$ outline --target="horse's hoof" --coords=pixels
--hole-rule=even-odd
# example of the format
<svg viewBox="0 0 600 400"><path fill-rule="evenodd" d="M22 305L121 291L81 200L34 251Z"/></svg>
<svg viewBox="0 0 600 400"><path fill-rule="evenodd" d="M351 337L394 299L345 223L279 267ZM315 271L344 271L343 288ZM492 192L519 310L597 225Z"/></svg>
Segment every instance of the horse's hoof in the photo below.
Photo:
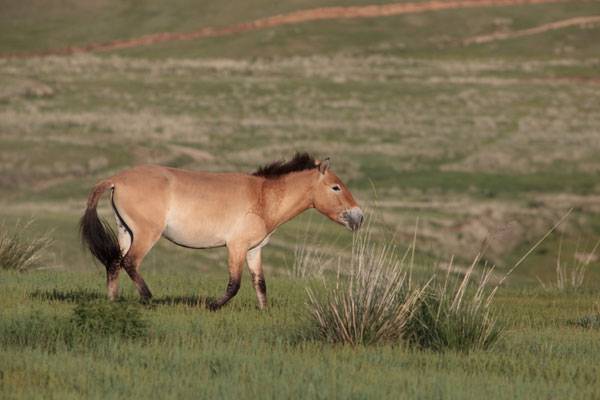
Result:
<svg viewBox="0 0 600 400"><path fill-rule="evenodd" d="M152 296L147 296L149 297L142 297L140 298L140 302L145 305L147 305L151 304L152 300Z"/></svg>

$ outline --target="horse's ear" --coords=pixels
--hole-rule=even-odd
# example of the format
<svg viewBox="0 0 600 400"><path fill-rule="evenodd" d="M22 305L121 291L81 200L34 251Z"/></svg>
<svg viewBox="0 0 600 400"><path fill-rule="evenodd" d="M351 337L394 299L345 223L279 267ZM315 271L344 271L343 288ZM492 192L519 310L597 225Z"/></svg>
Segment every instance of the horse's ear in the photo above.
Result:
<svg viewBox="0 0 600 400"><path fill-rule="evenodd" d="M328 157L317 163L318 168L320 173L323 174L329 169L330 165L330 158Z"/></svg>

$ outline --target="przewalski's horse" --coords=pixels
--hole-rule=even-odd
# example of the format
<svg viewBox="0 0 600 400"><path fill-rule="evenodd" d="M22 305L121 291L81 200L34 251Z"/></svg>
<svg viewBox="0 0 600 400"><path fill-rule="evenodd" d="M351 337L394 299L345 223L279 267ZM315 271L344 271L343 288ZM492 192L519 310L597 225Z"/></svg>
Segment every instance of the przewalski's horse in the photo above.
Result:
<svg viewBox="0 0 600 400"><path fill-rule="evenodd" d="M118 291L118 276L122 267L133 281L143 299L150 299L151 293L139 272L142 260L161 236L181 246L192 248L208 248L228 246L229 281L224 296L209 305L213 310L221 307L237 294L239 290L244 261L247 261L260 308L267 305L266 286L261 263L261 249L276 228L309 208L315 208L328 217L352 230L358 229L363 221L363 214L347 187L329 168L329 160L318 161L305 153L297 154L288 162L278 161L262 167L252 174L195 172L153 165L138 166L124 171L100 182L94 187L88 198L86 211L80 222L81 237L93 255L100 260L107 270L108 297L114 300ZM97 216L96 207L101 196L107 189L111 190L112 207L117 221L117 234Z"/></svg>

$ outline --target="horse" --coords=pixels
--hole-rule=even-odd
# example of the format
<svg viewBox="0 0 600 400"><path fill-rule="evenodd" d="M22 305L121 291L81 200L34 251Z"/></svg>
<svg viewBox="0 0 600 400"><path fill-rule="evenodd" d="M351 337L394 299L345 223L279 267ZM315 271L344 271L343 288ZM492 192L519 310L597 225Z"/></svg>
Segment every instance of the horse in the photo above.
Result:
<svg viewBox="0 0 600 400"><path fill-rule="evenodd" d="M227 247L229 278L224 295L217 300L208 303L207 307L212 310L220 308L236 295L240 287L244 261L248 266L260 309L267 307L267 290L261 262L261 250L278 227L310 208L314 208L332 220L353 231L357 230L363 222L363 213L349 189L330 168L329 158L318 160L307 153L296 153L290 161L276 161L260 167L254 173L220 173L193 171L156 165L137 166L100 181L93 187L87 199L87 207L80 221L80 235L83 243L106 268L108 299L113 300L118 296L118 279L120 270L124 269L134 283L143 301L147 301L153 296L140 273L141 262L161 236L180 246L197 249ZM116 233L106 221L99 219L96 209L100 198L106 190L110 190L112 208L116 221Z"/></svg>

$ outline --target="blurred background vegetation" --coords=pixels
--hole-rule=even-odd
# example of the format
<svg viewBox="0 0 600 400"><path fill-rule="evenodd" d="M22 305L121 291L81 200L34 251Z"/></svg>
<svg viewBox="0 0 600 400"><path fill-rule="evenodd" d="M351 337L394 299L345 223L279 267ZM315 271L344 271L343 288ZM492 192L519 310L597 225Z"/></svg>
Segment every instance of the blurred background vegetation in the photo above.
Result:
<svg viewBox="0 0 600 400"><path fill-rule="evenodd" d="M216 171L251 171L258 165L304 150L332 158L334 170L346 181L364 206L377 209L379 230L393 236L399 245L409 244L418 218L418 253L427 262L447 262L451 255L467 263L484 247L486 260L503 267L513 262L569 208L576 208L572 216L515 275L527 283L554 273L559 240L563 241L563 256L586 258L600 232L600 111L600 24L589 23L477 44L469 40L491 34L516 32L574 18L600 15L599 1L575 1L430 11L374 18L313 21L216 37L68 56L8 57L166 32L188 32L208 27L224 27L314 7L362 5L365 1L248 1L206 2L50 1L0 2L0 95L0 217L8 222L33 216L40 232L54 229L54 268L89 269L90 259L77 246L76 225L89 189L97 180L137 163L156 163L185 168ZM311 212L279 230L266 251L267 267L275 272L290 266L294 245L305 232L308 220L319 234L315 242L342 256L347 250L350 234ZM223 270L224 251L192 252L162 242L146 261L145 270L171 268Z"/></svg>

